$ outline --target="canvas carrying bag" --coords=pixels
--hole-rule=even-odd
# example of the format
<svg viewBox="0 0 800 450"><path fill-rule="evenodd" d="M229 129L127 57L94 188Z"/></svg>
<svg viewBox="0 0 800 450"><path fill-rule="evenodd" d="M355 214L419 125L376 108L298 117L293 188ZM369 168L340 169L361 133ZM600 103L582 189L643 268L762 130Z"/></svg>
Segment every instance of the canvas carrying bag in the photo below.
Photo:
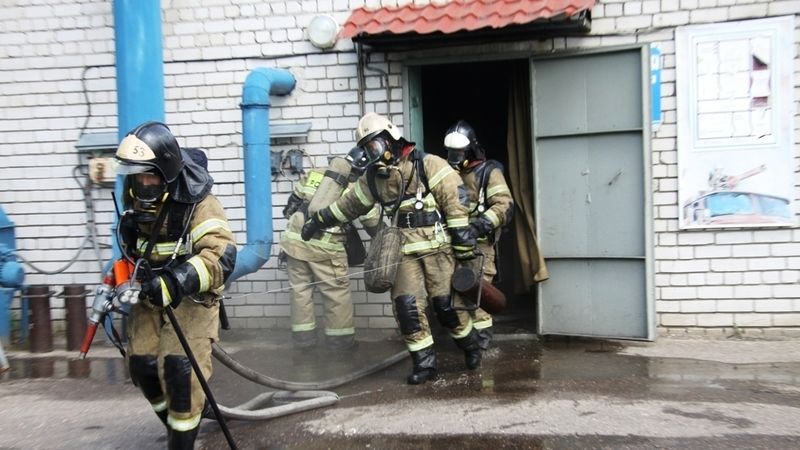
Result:
<svg viewBox="0 0 800 450"><path fill-rule="evenodd" d="M403 237L401 229L396 227L396 217L391 225L382 224L371 243L364 264L366 290L373 293L383 293L388 291L392 288L402 256L401 249L403 242Z"/></svg>
<svg viewBox="0 0 800 450"><path fill-rule="evenodd" d="M381 218L378 231L370 244L364 264L365 278L365 285L368 292L375 293L383 293L389 291L393 286L402 256L403 235L401 229L397 225L398 216L397 212L402 196L401 194L394 206L394 214L391 221L391 225L386 225L383 220L384 210L383 204L381 204ZM401 193L405 191L403 184L400 191Z"/></svg>

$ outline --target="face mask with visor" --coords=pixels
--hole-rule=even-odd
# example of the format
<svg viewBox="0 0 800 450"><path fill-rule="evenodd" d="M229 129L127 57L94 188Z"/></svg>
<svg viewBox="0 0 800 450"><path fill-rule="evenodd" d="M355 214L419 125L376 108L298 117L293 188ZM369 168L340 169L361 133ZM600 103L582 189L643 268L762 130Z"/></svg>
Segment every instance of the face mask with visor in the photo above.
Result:
<svg viewBox="0 0 800 450"><path fill-rule="evenodd" d="M467 161L466 148L457 149L453 148L447 148L447 161L450 166L457 169L461 168Z"/></svg>
<svg viewBox="0 0 800 450"><path fill-rule="evenodd" d="M159 203L164 200L167 189L167 185L154 167L142 164L133 164L119 163L117 167L117 173L126 176L125 186L130 197L134 202L133 208L130 211L136 223L149 223L155 221L155 214ZM148 174L156 177L150 177L154 182L157 177L157 182L144 183L140 174Z"/></svg>
<svg viewBox="0 0 800 450"><path fill-rule="evenodd" d="M397 160L392 144L388 140L381 136L376 136L376 137L367 142L363 146L369 156L371 163L395 164Z"/></svg>
<svg viewBox="0 0 800 450"><path fill-rule="evenodd" d="M154 176L150 177L153 180L157 179L157 183L146 183L142 181L144 177L134 174L131 186L133 197L137 200L143 203L155 203L161 201L167 190L167 186L162 177L152 172L146 172L149 174Z"/></svg>

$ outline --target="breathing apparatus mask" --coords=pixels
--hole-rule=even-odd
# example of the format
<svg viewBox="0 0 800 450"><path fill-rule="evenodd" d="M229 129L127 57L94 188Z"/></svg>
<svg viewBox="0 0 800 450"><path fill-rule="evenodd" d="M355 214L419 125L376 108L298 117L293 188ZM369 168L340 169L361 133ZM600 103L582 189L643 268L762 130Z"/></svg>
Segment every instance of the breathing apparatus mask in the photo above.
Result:
<svg viewBox="0 0 800 450"><path fill-rule="evenodd" d="M379 134L366 141L360 146L351 149L346 158L351 166L351 171L349 180L352 182L365 173L368 168L374 165L377 169L379 175L385 173L388 166L392 166L396 165L399 159L401 150L404 144L402 141L394 141L383 134Z"/></svg>
<svg viewBox="0 0 800 450"><path fill-rule="evenodd" d="M167 198L167 185L159 175L153 172L146 172L132 176L130 194L134 201L136 221L141 223L154 221L158 206Z"/></svg>
<svg viewBox="0 0 800 450"><path fill-rule="evenodd" d="M167 185L159 175L151 171L140 174L134 175L131 185L131 196L137 201L143 203L154 203L162 201L167 191Z"/></svg>
<svg viewBox="0 0 800 450"><path fill-rule="evenodd" d="M373 164L387 166L396 165L403 147L407 144L400 132L389 119L374 112L370 112L364 115L359 121L356 131L357 146L363 148L363 156L360 165L357 169L362 171Z"/></svg>
<svg viewBox="0 0 800 450"><path fill-rule="evenodd" d="M394 165L398 162L402 145L398 142L392 140L381 134L364 143L365 152L369 155L370 160L375 164Z"/></svg>

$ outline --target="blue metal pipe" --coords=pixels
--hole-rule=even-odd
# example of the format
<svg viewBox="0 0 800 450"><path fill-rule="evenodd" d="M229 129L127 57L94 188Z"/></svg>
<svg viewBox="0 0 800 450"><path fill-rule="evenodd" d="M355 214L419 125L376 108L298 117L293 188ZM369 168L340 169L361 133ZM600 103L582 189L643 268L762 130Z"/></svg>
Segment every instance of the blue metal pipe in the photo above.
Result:
<svg viewBox="0 0 800 450"><path fill-rule="evenodd" d="M165 121L163 59L160 0L114 0L113 7L115 38L116 75L118 106L118 137L120 142L127 132L143 122L152 120ZM117 222L116 216L112 228L113 261L121 257L121 251L115 237ZM119 208L121 209L123 178L118 175L115 186L115 193Z"/></svg>
<svg viewBox="0 0 800 450"><path fill-rule="evenodd" d="M228 281L230 283L243 276L256 271L269 259L273 233L270 150L270 134L269 121L270 95L288 95L295 86L295 78L287 71L282 69L266 68L256 68L247 77L244 84L242 105L245 193L247 243L238 252L234 270Z"/></svg>

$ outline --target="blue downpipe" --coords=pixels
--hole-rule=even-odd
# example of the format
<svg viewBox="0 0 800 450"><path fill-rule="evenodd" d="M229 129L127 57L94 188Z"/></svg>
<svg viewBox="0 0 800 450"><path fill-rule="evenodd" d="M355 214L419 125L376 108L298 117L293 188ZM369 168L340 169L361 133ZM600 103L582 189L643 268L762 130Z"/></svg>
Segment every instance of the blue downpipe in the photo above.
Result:
<svg viewBox="0 0 800 450"><path fill-rule="evenodd" d="M269 121L270 95L288 95L295 86L295 80L291 73L283 69L265 68L256 68L246 78L243 89L242 111L243 123L243 136L246 230L247 242L238 252L234 270L228 281L229 284L239 278L256 271L269 259L273 232L270 150L270 134Z"/></svg>
<svg viewBox="0 0 800 450"><path fill-rule="evenodd" d="M160 0L114 0L113 5L115 40L116 74L118 105L118 138L119 142L133 128L146 121L165 121L163 59ZM112 261L121 258L121 250L116 239L117 219L116 215L112 227ZM122 211L123 177L118 176L115 185L115 192L118 208Z"/></svg>

